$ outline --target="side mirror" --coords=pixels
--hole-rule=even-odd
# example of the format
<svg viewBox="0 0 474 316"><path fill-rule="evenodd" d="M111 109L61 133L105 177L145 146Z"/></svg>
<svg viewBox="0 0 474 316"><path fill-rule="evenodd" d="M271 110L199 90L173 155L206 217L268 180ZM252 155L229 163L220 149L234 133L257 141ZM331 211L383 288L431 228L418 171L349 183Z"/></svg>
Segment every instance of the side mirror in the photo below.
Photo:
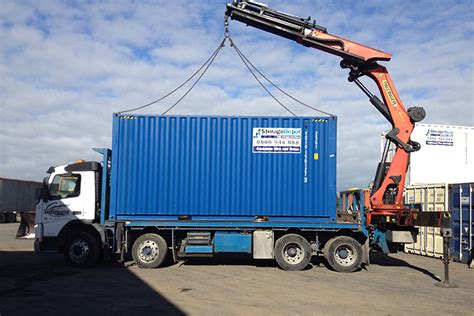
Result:
<svg viewBox="0 0 474 316"><path fill-rule="evenodd" d="M47 202L48 198L48 192L49 186L48 179L49 181L48 177L46 177L43 179L43 183L41 191L42 191L42 195L41 195L43 202Z"/></svg>
<svg viewBox="0 0 474 316"><path fill-rule="evenodd" d="M43 194L42 192L43 192L42 188L37 188L35 192L35 197L36 201L38 201L42 198Z"/></svg>

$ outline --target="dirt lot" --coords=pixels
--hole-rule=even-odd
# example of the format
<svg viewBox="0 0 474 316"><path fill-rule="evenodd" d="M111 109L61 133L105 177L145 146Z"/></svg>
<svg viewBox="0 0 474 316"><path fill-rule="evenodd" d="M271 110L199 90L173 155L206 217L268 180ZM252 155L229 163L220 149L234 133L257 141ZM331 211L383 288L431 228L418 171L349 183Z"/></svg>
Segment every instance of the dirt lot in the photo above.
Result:
<svg viewBox="0 0 474 316"><path fill-rule="evenodd" d="M103 263L93 269L81 270L65 266L61 255L49 254L35 254L32 250L32 241L13 240L17 224L0 224L0 315L47 315L134 314L190 314L195 315L248 314L334 315L347 314L402 315L413 314L420 315L437 314L473 315L474 305L474 270L458 263L451 263L451 280L460 287L456 289L444 289L433 286L438 276L442 276L443 267L440 260L405 254L398 254L387 257L376 255L372 256L373 264L361 271L350 274L342 274L329 271L324 265L315 263L311 269L299 272L287 272L279 270L272 262L259 262L244 258L237 261L233 258L202 259L168 266L157 270L142 270L133 265L124 267L116 263Z"/></svg>

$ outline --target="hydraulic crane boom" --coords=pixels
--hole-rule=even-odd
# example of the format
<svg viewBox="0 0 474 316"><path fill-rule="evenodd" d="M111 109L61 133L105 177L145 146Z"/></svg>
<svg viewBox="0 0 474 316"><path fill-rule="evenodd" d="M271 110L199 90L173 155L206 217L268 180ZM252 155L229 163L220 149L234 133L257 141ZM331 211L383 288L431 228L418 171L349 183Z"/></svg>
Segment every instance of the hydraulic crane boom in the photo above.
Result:
<svg viewBox="0 0 474 316"><path fill-rule="evenodd" d="M342 58L341 67L350 69L348 80L355 83L369 98L369 100L376 108L391 124L392 128L386 136L388 140L396 145L396 151L391 162L386 162L388 146L387 146L377 169L370 198L371 208L367 219L369 224L373 215L397 215L405 209L402 200L406 174L409 162L410 153L420 149L420 145L409 139L415 123L421 121L425 116L425 110L420 107L405 108L395 88L387 69L376 62L381 61L387 61L391 60L391 55L382 51L359 44L354 42L328 33L325 28L316 24L310 17L305 19L270 9L266 5L254 2L241 0L227 4L226 16L230 18L263 30L295 41L307 47L318 49ZM363 75L372 79L378 87L382 100L370 92L359 80Z"/></svg>

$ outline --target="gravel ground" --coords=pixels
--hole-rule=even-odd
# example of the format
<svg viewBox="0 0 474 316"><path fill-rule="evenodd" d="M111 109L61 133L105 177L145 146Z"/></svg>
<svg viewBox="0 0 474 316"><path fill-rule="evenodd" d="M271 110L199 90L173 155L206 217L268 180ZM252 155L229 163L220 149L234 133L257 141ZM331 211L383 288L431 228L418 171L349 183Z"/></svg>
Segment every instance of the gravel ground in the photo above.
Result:
<svg viewBox="0 0 474 316"><path fill-rule="evenodd" d="M288 315L339 315L343 313L353 315L474 315L474 269L468 269L466 265L455 263L450 264L451 280L460 288L446 289L433 286L444 272L441 260L406 254L395 254L388 257L376 253L371 256L372 264L359 272L348 274L343 274L330 271L322 263L314 262L313 267L301 272L287 272L279 270L272 261L254 261L249 258L231 257L196 259L154 270L140 269L130 263L125 266L112 262L100 264L96 267L84 270L71 268L65 265L61 255L51 254L34 254L31 241L13 239L18 224L0 224L0 315L93 315L124 314L185 315L265 315L269 314Z"/></svg>

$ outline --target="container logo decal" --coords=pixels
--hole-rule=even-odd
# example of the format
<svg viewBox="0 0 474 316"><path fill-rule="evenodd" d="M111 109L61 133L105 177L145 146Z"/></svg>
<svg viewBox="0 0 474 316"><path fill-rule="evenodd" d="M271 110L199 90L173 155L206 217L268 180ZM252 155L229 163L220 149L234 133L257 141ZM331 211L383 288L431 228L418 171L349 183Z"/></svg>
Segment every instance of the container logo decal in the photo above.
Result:
<svg viewBox="0 0 474 316"><path fill-rule="evenodd" d="M455 145L454 144L454 135L453 131L443 130L428 129L426 135L426 144L429 145L451 146Z"/></svg>
<svg viewBox="0 0 474 316"><path fill-rule="evenodd" d="M253 139L252 144L254 153L301 153L301 148L302 128L261 128L253 128Z"/></svg>

